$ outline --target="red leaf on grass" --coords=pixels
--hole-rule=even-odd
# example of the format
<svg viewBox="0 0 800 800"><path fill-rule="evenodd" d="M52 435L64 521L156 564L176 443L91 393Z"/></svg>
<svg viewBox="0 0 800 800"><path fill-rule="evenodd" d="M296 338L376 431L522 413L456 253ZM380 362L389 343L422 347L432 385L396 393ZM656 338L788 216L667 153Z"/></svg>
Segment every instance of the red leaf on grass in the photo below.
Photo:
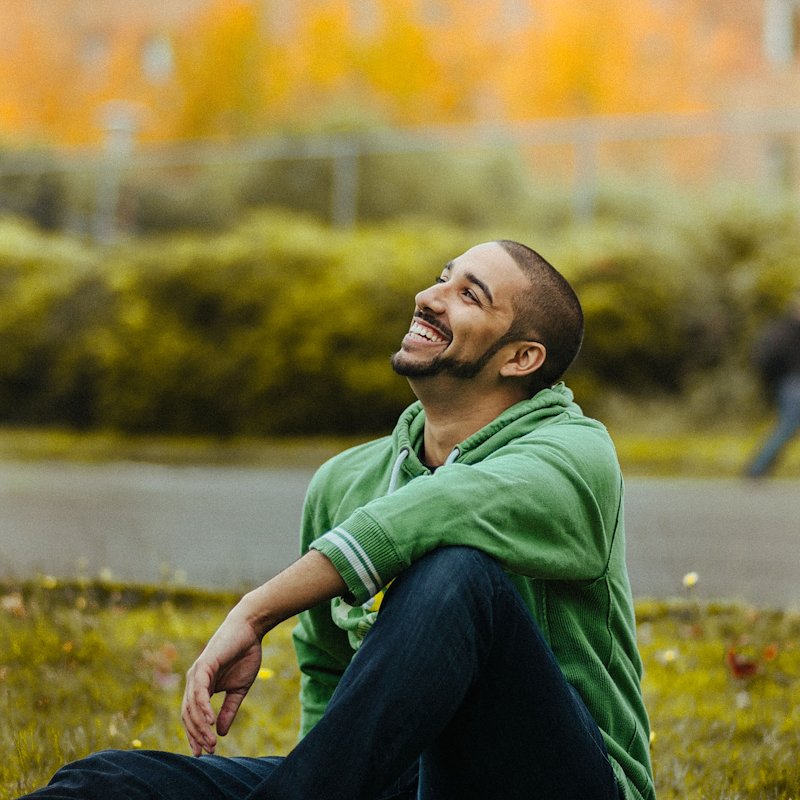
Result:
<svg viewBox="0 0 800 800"><path fill-rule="evenodd" d="M753 676L758 672L759 664L757 660L749 656L737 652L734 648L730 648L727 653L727 661L730 669L734 677L739 678L748 678Z"/></svg>

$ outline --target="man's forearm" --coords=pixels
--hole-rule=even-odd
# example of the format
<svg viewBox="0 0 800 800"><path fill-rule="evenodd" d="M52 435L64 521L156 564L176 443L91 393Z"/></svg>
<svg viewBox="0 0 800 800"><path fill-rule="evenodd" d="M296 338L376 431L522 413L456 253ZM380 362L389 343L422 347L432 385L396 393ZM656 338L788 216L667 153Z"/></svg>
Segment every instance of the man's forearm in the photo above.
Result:
<svg viewBox="0 0 800 800"><path fill-rule="evenodd" d="M311 550L276 576L244 596L234 611L244 615L248 623L262 635L283 621L326 600L347 593L347 586L337 570L329 559L319 551Z"/></svg>

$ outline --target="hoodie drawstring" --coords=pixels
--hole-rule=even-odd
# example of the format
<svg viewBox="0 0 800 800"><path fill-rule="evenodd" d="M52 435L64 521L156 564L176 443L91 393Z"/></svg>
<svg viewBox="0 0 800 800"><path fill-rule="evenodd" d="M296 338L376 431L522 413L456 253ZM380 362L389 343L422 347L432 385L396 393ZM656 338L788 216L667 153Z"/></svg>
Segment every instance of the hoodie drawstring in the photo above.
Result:
<svg viewBox="0 0 800 800"><path fill-rule="evenodd" d="M396 489L399 478L400 471L403 464L410 452L410 450L407 446L400 449L400 450L393 466L390 478L388 490L387 494L392 494Z"/></svg>
<svg viewBox="0 0 800 800"><path fill-rule="evenodd" d="M399 479L400 471L404 462L410 454L410 448L404 447L399 451L392 469L387 494L391 494L396 490ZM453 463L460 455L460 449L457 445L450 453L444 463L446 465Z"/></svg>

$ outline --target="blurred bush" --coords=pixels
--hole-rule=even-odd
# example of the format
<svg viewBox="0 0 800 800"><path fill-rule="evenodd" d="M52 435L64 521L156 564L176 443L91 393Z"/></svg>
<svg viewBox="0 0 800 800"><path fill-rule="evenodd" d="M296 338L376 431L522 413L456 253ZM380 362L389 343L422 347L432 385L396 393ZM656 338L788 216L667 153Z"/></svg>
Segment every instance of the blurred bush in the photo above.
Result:
<svg viewBox="0 0 800 800"><path fill-rule="evenodd" d="M508 224L529 219L538 207L532 196L528 169L518 154L510 150L499 155L490 151L462 152L420 152L362 155L355 163L356 187L356 217L362 223L410 217L436 219L442 222L462 226L482 226L501 222ZM312 214L321 219L330 219L334 176L331 160L319 159L288 159L265 163L243 177L239 196L246 207L278 206Z"/></svg>
<svg viewBox="0 0 800 800"><path fill-rule="evenodd" d="M208 170L199 176L174 175L159 180L139 181L125 185L121 203L123 212L119 221L123 229L147 235L155 235L183 231L217 232L231 227L239 217L241 206L237 185L221 170Z"/></svg>
<svg viewBox="0 0 800 800"><path fill-rule="evenodd" d="M751 338L766 318L779 311L800 276L800 235L797 210L790 202L767 204L752 198L680 205L674 213L625 221L606 219L575 226L456 226L416 219L378 222L347 231L333 229L307 215L259 210L228 231L204 235L184 233L129 240L109 248L42 232L13 218L0 222L0 423L180 433L259 434L375 432L388 429L412 394L387 364L408 326L415 291L430 283L445 262L477 241L503 235L529 242L557 265L575 285L586 309L587 333L584 351L568 377L585 408L599 414L615 398L669 397L703 423L728 415L757 413L759 400L748 360Z"/></svg>
<svg viewBox="0 0 800 800"><path fill-rule="evenodd" d="M107 427L129 431L244 433L341 432L372 431L388 426L411 397L404 381L393 374L387 362L406 330L413 307L413 287L426 285L451 256L466 246L462 232L434 226L392 226L343 234L304 218L269 212L252 218L232 232L214 237L183 236L128 243L105 251L70 239L50 239L19 223L7 220L0 229L0 420L11 423Z"/></svg>
<svg viewBox="0 0 800 800"><path fill-rule="evenodd" d="M67 180L57 167L51 154L46 151L24 151L0 149L0 214L18 215L29 219L44 230L57 230L63 225L67 196Z"/></svg>

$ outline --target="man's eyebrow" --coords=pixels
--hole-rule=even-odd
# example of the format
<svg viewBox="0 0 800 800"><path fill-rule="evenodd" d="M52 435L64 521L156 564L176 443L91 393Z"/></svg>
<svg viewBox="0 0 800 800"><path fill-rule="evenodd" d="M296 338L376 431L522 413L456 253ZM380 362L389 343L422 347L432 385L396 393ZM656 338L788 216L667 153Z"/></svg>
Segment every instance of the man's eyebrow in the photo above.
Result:
<svg viewBox="0 0 800 800"><path fill-rule="evenodd" d="M478 286L484 294L490 305L493 305L494 302L492 293L487 284L476 276L473 272L466 272L465 277L471 282Z"/></svg>
<svg viewBox="0 0 800 800"><path fill-rule="evenodd" d="M490 305L494 305L494 301L492 293L487 284L470 271L464 273L467 280L479 287L488 301ZM442 271L451 272L456 261L451 260L444 266Z"/></svg>

